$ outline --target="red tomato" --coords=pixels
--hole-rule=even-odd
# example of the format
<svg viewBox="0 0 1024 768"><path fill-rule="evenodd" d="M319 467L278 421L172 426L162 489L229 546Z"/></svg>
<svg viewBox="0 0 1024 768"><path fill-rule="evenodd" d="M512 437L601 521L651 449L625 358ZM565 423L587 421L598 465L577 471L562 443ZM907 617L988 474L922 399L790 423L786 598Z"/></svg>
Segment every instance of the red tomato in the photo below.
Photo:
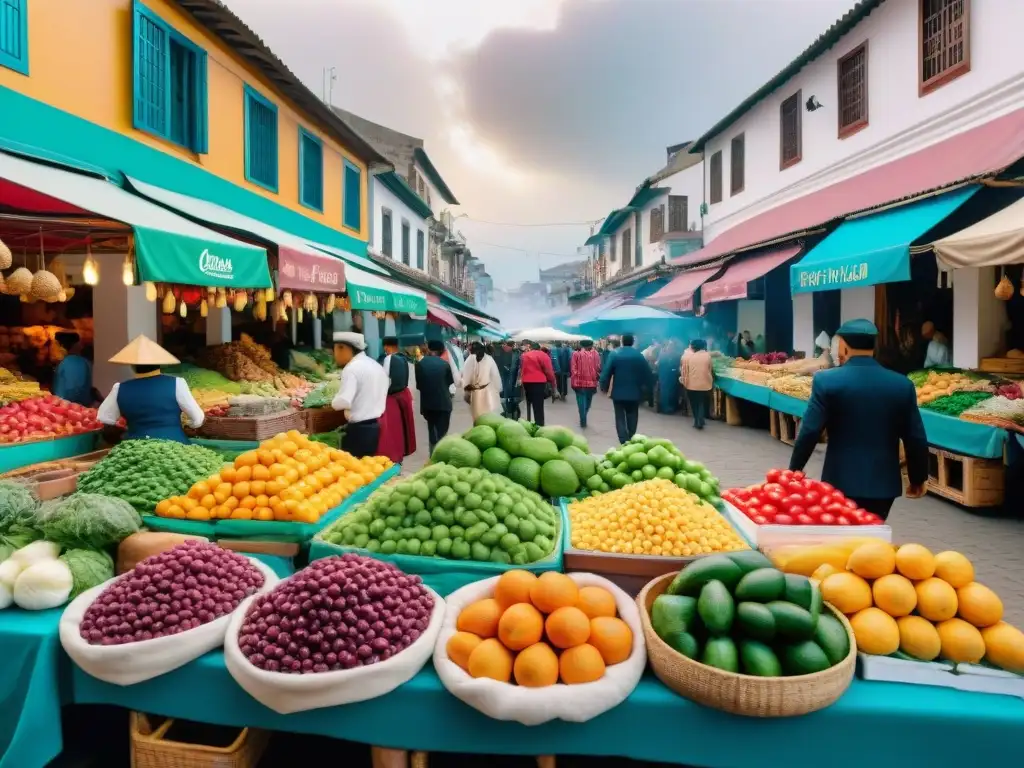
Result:
<svg viewBox="0 0 1024 768"><path fill-rule="evenodd" d="M769 519L762 515L756 515L751 518L754 523L758 525L764 525L770 523Z"/></svg>
<svg viewBox="0 0 1024 768"><path fill-rule="evenodd" d="M804 506L804 499L802 495L794 493L786 496L783 501L783 506L788 509L797 506Z"/></svg>
<svg viewBox="0 0 1024 768"><path fill-rule="evenodd" d="M806 510L807 514L816 519L820 517L824 512L824 508L817 504L813 504L808 506Z"/></svg>
<svg viewBox="0 0 1024 768"><path fill-rule="evenodd" d="M851 499L846 499L844 503L848 509L855 510L859 508L856 502Z"/></svg>
<svg viewBox="0 0 1024 768"><path fill-rule="evenodd" d="M784 513L780 513L775 516L774 523L778 525L790 525L794 524L794 518L789 514Z"/></svg>
<svg viewBox="0 0 1024 768"><path fill-rule="evenodd" d="M822 498L820 492L811 488L804 492L804 498L808 505L815 505L819 503Z"/></svg>
<svg viewBox="0 0 1024 768"><path fill-rule="evenodd" d="M825 507L827 512L836 516L842 515L848 510L843 504L834 502Z"/></svg>
<svg viewBox="0 0 1024 768"><path fill-rule="evenodd" d="M778 483L781 473L781 471L777 469L773 469L766 473L766 483Z"/></svg>
<svg viewBox="0 0 1024 768"><path fill-rule="evenodd" d="M810 515L803 513L796 515L796 522L801 525L814 525L815 521Z"/></svg>
<svg viewBox="0 0 1024 768"><path fill-rule="evenodd" d="M797 479L802 480L806 477L806 474L802 471L796 471L792 472L793 477Z"/></svg>
<svg viewBox="0 0 1024 768"><path fill-rule="evenodd" d="M782 493L776 492L771 492L764 495L764 498L767 503L771 503L777 506L782 504L785 498Z"/></svg>
<svg viewBox="0 0 1024 768"><path fill-rule="evenodd" d="M851 525L851 521L845 514L841 514L837 516L837 525Z"/></svg>
<svg viewBox="0 0 1024 768"><path fill-rule="evenodd" d="M835 490L833 486L827 482L819 481L818 486L822 493L833 493Z"/></svg>
<svg viewBox="0 0 1024 768"><path fill-rule="evenodd" d="M837 523L837 519L835 515L829 512L825 512L820 514L818 520L821 525L834 525Z"/></svg>
<svg viewBox="0 0 1024 768"><path fill-rule="evenodd" d="M777 516L778 512L778 508L770 503L765 503L760 508L760 514L766 518L773 519Z"/></svg>
<svg viewBox="0 0 1024 768"><path fill-rule="evenodd" d="M767 483L762 487L762 491L766 494L775 493L779 493L781 494L785 492L785 489L782 484L778 483Z"/></svg>
<svg viewBox="0 0 1024 768"><path fill-rule="evenodd" d="M865 512L862 520L862 524L871 525L878 525L883 524L883 519L879 516L869 512Z"/></svg>

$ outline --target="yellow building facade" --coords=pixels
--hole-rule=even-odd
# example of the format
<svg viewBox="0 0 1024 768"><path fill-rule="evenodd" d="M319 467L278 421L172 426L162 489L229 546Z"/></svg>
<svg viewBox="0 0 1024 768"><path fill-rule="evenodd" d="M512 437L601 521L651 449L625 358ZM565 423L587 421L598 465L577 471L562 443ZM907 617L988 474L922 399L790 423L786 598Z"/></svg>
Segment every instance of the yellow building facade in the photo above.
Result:
<svg viewBox="0 0 1024 768"><path fill-rule="evenodd" d="M214 0L4 0L0 23L0 143L6 149L103 170L115 180L121 173L179 192L208 200L305 237L363 254L368 236L368 187L372 166L386 161L303 86L239 19Z"/></svg>

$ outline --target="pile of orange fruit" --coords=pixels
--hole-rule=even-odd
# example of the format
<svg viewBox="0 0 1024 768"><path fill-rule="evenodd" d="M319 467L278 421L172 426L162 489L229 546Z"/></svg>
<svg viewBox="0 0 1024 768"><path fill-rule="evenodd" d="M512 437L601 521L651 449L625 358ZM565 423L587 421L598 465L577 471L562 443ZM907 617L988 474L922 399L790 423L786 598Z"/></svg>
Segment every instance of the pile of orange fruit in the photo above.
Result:
<svg viewBox="0 0 1024 768"><path fill-rule="evenodd" d="M381 456L357 458L348 453L311 440L293 429L262 442L257 449L245 452L208 479L195 483L186 495L163 500L156 507L156 514L163 517L204 521L226 519L315 523L326 513L339 505L360 487L372 482L392 466L391 460Z"/></svg>
<svg viewBox="0 0 1024 768"><path fill-rule="evenodd" d="M510 570L499 578L492 597L477 601L465 607L456 620L457 631L446 644L447 657L475 678L488 678L525 687L546 687L557 683L578 684L597 681L604 676L607 667L625 661L632 652L633 634L630 628L617 614L615 598L608 590L594 586L579 587L569 576L555 572L545 572L539 577L524 570Z"/></svg>

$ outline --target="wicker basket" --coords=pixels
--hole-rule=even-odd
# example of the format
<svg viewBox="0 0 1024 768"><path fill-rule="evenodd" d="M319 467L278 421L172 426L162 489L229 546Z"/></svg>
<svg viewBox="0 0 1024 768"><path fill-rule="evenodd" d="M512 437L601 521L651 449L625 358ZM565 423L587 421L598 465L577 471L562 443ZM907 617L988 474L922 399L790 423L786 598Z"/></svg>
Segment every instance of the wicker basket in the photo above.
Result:
<svg viewBox="0 0 1024 768"><path fill-rule="evenodd" d="M269 733L256 729L242 728L233 743L226 747L216 747L199 744L190 744L166 740L165 736L175 722L169 718L153 730L147 715L131 711L129 720L131 760L131 768L256 768L269 742Z"/></svg>
<svg viewBox="0 0 1024 768"><path fill-rule="evenodd" d="M637 597L650 663L656 675L666 686L685 697L706 706L734 714L755 717L786 717L802 715L828 707L840 698L852 681L856 663L856 645L852 630L845 617L828 603L824 604L842 623L850 639L850 650L846 658L836 665L824 671L804 676L770 678L731 673L695 661L675 651L656 635L650 623L650 609L654 599L664 592L676 574L668 574L652 580Z"/></svg>
<svg viewBox="0 0 1024 768"><path fill-rule="evenodd" d="M308 408L301 411L305 419L305 430L307 434L318 434L336 430L346 422L342 411L337 411L330 407L324 408Z"/></svg>
<svg viewBox="0 0 1024 768"><path fill-rule="evenodd" d="M305 418L301 411L291 410L285 413L262 416L241 418L229 417L208 417L198 431L199 435L206 438L245 441L261 441L290 430L302 431L305 426Z"/></svg>

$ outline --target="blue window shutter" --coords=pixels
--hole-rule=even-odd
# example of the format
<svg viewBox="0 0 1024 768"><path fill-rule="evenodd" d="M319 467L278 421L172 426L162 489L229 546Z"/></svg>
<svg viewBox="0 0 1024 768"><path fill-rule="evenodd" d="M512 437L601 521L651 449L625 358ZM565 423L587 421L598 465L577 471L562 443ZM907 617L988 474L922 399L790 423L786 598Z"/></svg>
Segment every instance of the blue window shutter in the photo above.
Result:
<svg viewBox="0 0 1024 768"><path fill-rule="evenodd" d="M321 140L317 137L300 127L299 132L299 181L300 203L317 211L323 211L323 149Z"/></svg>
<svg viewBox="0 0 1024 768"><path fill-rule="evenodd" d="M208 97L208 58L205 51L200 51L195 58L195 89L193 103L194 126L193 149L197 154L207 154L209 150Z"/></svg>
<svg viewBox="0 0 1024 768"><path fill-rule="evenodd" d="M161 136L167 136L169 132L170 90L169 44L167 31L161 24L157 23L141 5L136 4L134 11L134 95L133 124L137 128L155 133Z"/></svg>
<svg viewBox="0 0 1024 768"><path fill-rule="evenodd" d="M27 15L27 0L0 0L0 65L25 75L29 75Z"/></svg>
<svg viewBox="0 0 1024 768"><path fill-rule="evenodd" d="M245 155L246 179L275 193L278 188L278 113L275 105L246 84L245 89L245 134L246 138Z"/></svg>
<svg viewBox="0 0 1024 768"><path fill-rule="evenodd" d="M361 170L346 160L344 164L343 213L343 224L351 229L359 230L361 223Z"/></svg>

